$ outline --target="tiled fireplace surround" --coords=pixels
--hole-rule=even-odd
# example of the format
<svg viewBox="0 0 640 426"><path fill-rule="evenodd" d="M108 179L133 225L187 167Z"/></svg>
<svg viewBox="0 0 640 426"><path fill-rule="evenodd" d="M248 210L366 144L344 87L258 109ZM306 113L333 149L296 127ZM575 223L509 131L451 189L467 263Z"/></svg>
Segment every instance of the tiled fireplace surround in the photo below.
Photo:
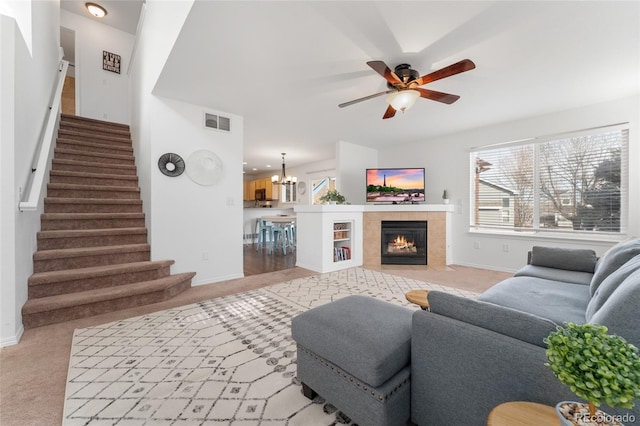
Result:
<svg viewBox="0 0 640 426"><path fill-rule="evenodd" d="M381 265L381 222L386 220L401 221L428 221L427 236L427 265L430 267L437 267L444 268L446 265L446 213L442 211L403 211L391 212L387 211L375 212L367 212L365 211L363 215L363 262L364 266L377 266Z"/></svg>

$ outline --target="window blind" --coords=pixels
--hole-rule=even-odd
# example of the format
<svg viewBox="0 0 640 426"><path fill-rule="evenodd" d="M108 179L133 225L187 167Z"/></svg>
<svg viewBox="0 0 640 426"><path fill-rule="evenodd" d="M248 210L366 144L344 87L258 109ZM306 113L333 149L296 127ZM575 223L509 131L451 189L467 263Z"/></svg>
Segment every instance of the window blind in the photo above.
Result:
<svg viewBox="0 0 640 426"><path fill-rule="evenodd" d="M473 149L470 155L471 179L471 227L476 228L560 232L595 232L622 233L626 231L628 178L628 128L612 128L594 130L556 137L538 138L512 143Z"/></svg>

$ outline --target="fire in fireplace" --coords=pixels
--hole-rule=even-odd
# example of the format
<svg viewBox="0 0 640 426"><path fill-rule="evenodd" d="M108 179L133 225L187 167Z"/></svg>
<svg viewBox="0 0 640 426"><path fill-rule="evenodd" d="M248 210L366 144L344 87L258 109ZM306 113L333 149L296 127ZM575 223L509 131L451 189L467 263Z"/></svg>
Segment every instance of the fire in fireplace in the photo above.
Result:
<svg viewBox="0 0 640 426"><path fill-rule="evenodd" d="M427 221L381 221L381 264L398 264L427 265Z"/></svg>

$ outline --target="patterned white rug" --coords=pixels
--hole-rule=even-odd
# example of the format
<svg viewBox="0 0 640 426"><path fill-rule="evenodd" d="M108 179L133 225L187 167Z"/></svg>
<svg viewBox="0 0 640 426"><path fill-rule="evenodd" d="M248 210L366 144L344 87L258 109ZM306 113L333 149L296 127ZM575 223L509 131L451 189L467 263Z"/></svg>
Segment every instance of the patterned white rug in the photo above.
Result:
<svg viewBox="0 0 640 426"><path fill-rule="evenodd" d="M416 309L403 296L410 289L421 288L451 292L467 297L476 297L475 293L440 286L360 268L353 268L294 280L256 290L214 299L160 312L75 331L67 380L63 425L231 425L235 426L316 425L350 424L350 420L319 397L312 402L302 395L300 383L296 380L296 356L295 343L290 336L290 321L293 316L307 309L353 294L367 295Z"/></svg>

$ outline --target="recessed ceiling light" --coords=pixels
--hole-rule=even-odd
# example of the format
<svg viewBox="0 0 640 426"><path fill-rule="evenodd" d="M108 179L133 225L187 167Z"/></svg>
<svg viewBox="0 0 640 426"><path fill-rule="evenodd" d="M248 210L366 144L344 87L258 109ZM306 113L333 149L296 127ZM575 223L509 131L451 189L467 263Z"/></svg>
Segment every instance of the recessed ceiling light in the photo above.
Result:
<svg viewBox="0 0 640 426"><path fill-rule="evenodd" d="M243 162L243 165L247 165L248 163L247 162Z"/></svg>
<svg viewBox="0 0 640 426"><path fill-rule="evenodd" d="M107 13L106 9L105 9L101 6L95 3L85 3L85 5L90 14L94 16L95 17L100 18L104 17Z"/></svg>
<svg viewBox="0 0 640 426"><path fill-rule="evenodd" d="M257 171L257 168L252 168L253 171Z"/></svg>
<svg viewBox="0 0 640 426"><path fill-rule="evenodd" d="M272 166L269 164L266 165L267 168L271 168Z"/></svg>

